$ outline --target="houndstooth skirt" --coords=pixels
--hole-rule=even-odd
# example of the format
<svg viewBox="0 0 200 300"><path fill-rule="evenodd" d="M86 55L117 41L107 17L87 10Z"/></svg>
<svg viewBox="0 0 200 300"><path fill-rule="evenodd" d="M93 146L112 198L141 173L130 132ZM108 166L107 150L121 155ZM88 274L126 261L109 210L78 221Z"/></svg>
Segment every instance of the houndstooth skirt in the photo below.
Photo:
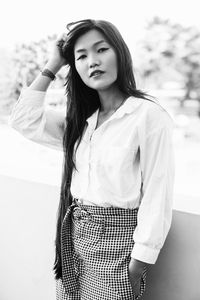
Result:
<svg viewBox="0 0 200 300"><path fill-rule="evenodd" d="M62 279L57 280L56 285L56 300L115 300L119 299L128 300L136 300L141 298L145 290L146 282L146 267L141 278L140 291L140 295L136 298L129 281L128 266L131 258L130 254L134 245L133 237L133 233L137 223L137 215L138 209L126 209L110 207L106 208L102 207L82 205L75 201L68 210L64 219L62 227L61 239L62 267Z"/></svg>

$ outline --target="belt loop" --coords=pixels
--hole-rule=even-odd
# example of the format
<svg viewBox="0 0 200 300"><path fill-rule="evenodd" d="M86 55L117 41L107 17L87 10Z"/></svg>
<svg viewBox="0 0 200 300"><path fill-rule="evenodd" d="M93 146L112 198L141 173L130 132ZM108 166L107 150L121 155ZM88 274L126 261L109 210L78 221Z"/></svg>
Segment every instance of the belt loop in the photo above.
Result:
<svg viewBox="0 0 200 300"><path fill-rule="evenodd" d="M78 198L73 197L72 199L74 200L72 200L75 205L78 206L79 206L79 203Z"/></svg>

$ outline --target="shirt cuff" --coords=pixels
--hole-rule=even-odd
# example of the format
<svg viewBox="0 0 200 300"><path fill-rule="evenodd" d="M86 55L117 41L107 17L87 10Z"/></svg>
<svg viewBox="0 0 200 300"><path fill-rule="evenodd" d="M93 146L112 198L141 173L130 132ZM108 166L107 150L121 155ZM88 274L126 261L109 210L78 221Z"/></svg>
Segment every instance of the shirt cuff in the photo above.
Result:
<svg viewBox="0 0 200 300"><path fill-rule="evenodd" d="M149 264L155 264L156 261L160 252L160 249L151 248L147 246L140 244L135 243L134 247L131 253L131 257L133 258Z"/></svg>

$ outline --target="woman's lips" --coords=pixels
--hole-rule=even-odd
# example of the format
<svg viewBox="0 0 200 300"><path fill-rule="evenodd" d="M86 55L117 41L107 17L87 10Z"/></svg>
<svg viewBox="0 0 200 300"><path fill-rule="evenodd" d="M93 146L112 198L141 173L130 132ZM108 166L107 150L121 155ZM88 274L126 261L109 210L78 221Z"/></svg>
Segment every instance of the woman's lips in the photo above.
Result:
<svg viewBox="0 0 200 300"><path fill-rule="evenodd" d="M95 70L97 71L92 72L90 76L91 77L96 77L100 76L106 72L104 72L99 70Z"/></svg>

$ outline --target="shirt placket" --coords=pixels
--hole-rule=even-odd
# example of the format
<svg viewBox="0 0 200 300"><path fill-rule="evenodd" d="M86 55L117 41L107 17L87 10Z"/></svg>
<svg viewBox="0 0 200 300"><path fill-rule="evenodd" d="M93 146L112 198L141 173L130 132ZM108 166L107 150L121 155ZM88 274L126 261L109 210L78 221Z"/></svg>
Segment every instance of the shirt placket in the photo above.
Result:
<svg viewBox="0 0 200 300"><path fill-rule="evenodd" d="M96 146L97 140L97 135L101 136L102 132L102 130L104 130L107 123L111 122L115 117L114 115L103 123L101 126L96 129L95 130L96 126L98 117L98 110L95 115L91 118L88 124L89 125L88 130L88 181L86 190L86 194L87 194L90 187L91 182L92 172L94 161L94 155L95 155L94 151L97 151L97 144Z"/></svg>
<svg viewBox="0 0 200 300"><path fill-rule="evenodd" d="M96 113L95 118L94 117L91 121L89 125L88 132L88 166L89 164L88 171L88 179L87 190L88 192L91 183L91 179L92 167L93 160L94 142L94 138L96 134L95 130L97 121L98 113L97 115Z"/></svg>

